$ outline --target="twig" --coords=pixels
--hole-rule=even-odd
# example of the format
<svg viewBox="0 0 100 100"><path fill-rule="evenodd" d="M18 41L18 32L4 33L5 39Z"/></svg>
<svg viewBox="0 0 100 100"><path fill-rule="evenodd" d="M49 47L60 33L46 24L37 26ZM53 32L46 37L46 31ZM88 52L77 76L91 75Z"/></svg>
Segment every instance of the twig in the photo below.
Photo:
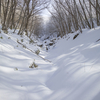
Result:
<svg viewBox="0 0 100 100"><path fill-rule="evenodd" d="M18 41L16 42L23 46L30 51L42 59L46 61L51 63L51 61L49 61L49 60L44 58L39 55L38 55L32 50L27 47L23 44L20 42Z"/></svg>

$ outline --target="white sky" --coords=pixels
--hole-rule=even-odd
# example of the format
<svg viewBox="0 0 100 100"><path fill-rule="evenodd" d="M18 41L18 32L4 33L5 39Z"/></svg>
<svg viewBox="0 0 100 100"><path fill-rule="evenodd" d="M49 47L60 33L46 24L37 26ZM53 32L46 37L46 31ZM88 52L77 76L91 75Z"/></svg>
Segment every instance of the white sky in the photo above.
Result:
<svg viewBox="0 0 100 100"><path fill-rule="evenodd" d="M41 14L43 16L44 22L48 22L51 15L47 9L44 9Z"/></svg>

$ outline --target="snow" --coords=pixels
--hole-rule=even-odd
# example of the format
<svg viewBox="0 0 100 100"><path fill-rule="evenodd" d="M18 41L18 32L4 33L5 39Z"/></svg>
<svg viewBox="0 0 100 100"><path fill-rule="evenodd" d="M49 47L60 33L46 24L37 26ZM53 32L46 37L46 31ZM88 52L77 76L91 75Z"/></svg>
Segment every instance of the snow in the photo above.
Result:
<svg viewBox="0 0 100 100"><path fill-rule="evenodd" d="M0 39L0 100L100 100L100 41L96 42L100 37L100 27L97 27L97 28L89 30L90 29L84 29L82 34L80 33L78 37L74 40L73 39L74 35L78 33L69 34L69 37L57 40L57 42L54 47L50 47L50 51L49 49L47 53L43 48L38 47L36 43L32 44L29 44L29 40L30 39L25 36L21 37L15 34L12 34L12 32L10 29L8 34L4 34L2 30L0 34L0 37L3 37L3 39ZM40 54L39 55L51 61L52 62L45 61L35 54L24 48L19 44L17 43L17 39L18 40L22 43L29 48L34 51L38 49L40 50ZM29 67L33 62L34 61L38 66L38 68L29 68ZM23 39L23 42L21 42L21 39Z"/></svg>

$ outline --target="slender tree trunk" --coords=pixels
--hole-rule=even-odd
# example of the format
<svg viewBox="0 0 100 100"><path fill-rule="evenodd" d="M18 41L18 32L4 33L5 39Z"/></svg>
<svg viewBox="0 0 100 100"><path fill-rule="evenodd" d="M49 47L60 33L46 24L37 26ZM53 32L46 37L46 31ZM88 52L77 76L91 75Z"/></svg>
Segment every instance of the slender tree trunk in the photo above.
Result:
<svg viewBox="0 0 100 100"><path fill-rule="evenodd" d="M11 21L11 17L13 10L13 0L11 0L11 4L10 9L8 14L7 23L6 21L7 26L8 28Z"/></svg>
<svg viewBox="0 0 100 100"><path fill-rule="evenodd" d="M79 2L81 6L85 19L89 28L91 29L91 26L87 18L85 10L80 0L79 1Z"/></svg>
<svg viewBox="0 0 100 100"><path fill-rule="evenodd" d="M1 0L0 1L0 21L1 19Z"/></svg>
<svg viewBox="0 0 100 100"><path fill-rule="evenodd" d="M99 20L98 8L99 8L98 0L96 0L96 10L97 8L96 13L96 18L97 26L99 26L100 25Z"/></svg>
<svg viewBox="0 0 100 100"><path fill-rule="evenodd" d="M10 1L10 0L6 1L4 1L3 4L3 10L4 18L2 26L2 30L7 30L6 22L8 10L9 5Z"/></svg>
<svg viewBox="0 0 100 100"><path fill-rule="evenodd" d="M15 26L14 21L16 8L17 4L16 0L14 0L13 3L14 7L13 5L13 10L12 15L11 24L10 28L13 29L11 28L15 28Z"/></svg>
<svg viewBox="0 0 100 100"><path fill-rule="evenodd" d="M92 18L92 13L91 4L89 2L89 11L85 2L85 0L83 0L83 2L87 11L89 15L91 26L93 28L94 28L94 24Z"/></svg>
<svg viewBox="0 0 100 100"><path fill-rule="evenodd" d="M97 13L98 12L100 15L100 8L99 6L99 11L95 6L91 1L92 0L89 0L90 4L93 6Z"/></svg>
<svg viewBox="0 0 100 100"><path fill-rule="evenodd" d="M15 33L16 30L18 26L21 19L21 15L22 15L25 4L25 1L23 5L23 6L20 12L19 18L16 25L13 33ZM23 18L22 17L22 19L23 19Z"/></svg>
<svg viewBox="0 0 100 100"><path fill-rule="evenodd" d="M89 9L90 21L92 25L92 28L94 28L94 24L92 16L92 7L90 1L89 2Z"/></svg>

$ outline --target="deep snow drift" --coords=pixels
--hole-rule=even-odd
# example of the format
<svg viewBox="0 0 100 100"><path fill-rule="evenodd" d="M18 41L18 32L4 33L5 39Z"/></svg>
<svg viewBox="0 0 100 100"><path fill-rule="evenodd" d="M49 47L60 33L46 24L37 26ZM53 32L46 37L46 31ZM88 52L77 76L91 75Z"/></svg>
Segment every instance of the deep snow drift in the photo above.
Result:
<svg viewBox="0 0 100 100"><path fill-rule="evenodd" d="M88 29L83 30L83 33L78 36L74 41L73 38L76 33L72 34L69 34L69 37L62 39L58 40L55 47L52 48L47 52L41 48L37 47L36 44L31 45L30 43L29 45L29 40L26 36L21 37L15 34L11 34L9 31L9 34L4 34L2 31L0 34L0 100L100 100L100 40L99 42L100 36L100 26L95 29L88 30ZM24 39L22 43L32 50L38 49L41 51L39 55L51 61L51 63L46 61L45 61L39 57L28 50L24 48L19 44L18 45L17 40L21 41L21 39ZM38 68L32 68L34 69L29 68L33 61L38 65Z"/></svg>

